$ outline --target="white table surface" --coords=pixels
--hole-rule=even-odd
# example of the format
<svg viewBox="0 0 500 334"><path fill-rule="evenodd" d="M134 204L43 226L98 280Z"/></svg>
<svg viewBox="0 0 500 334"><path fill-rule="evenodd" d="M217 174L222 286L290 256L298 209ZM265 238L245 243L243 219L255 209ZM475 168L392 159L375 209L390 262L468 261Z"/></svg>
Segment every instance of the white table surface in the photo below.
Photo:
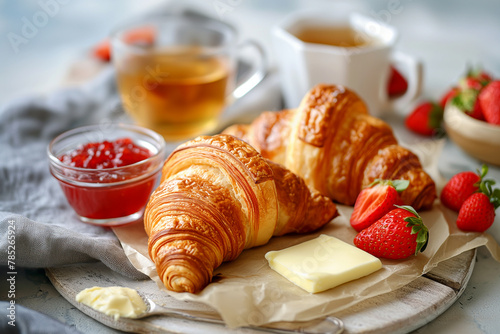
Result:
<svg viewBox="0 0 500 334"><path fill-rule="evenodd" d="M500 78L500 2L492 0L468 1L396 0L382 1L228 0L192 1L211 15L232 23L240 30L241 38L252 37L262 42L271 55L271 64L275 63L271 49L269 29L289 12L302 8L322 7L328 10L355 8L395 26L399 29L400 37L397 48L420 58L425 66L424 98L438 98L464 72L467 65L481 65L496 76ZM10 32L21 34L23 24L43 9L42 4L52 1L16 1L0 0L0 104L30 94L42 94L58 88L64 80L69 67L78 59L84 56L90 46L105 37L117 23L158 6L165 6L167 2L155 0L137 1L130 0L116 1L70 1L54 0L59 6L52 7L53 15L23 44L18 45L17 52L7 37ZM419 329L415 333L457 334L498 333L500 300L500 263L494 261L483 246L478 250L477 263L468 285L461 298L443 314L427 325ZM83 314L61 297L45 276L42 269L19 270L17 303L52 316L86 333L112 333L116 331L104 326ZM461 170L475 170L481 163L469 157L452 143L447 142L439 162L439 168L444 177L448 178ZM500 242L500 220L497 215L494 225L488 232ZM490 176L500 182L500 167L490 167ZM389 8L395 9L391 14Z"/></svg>

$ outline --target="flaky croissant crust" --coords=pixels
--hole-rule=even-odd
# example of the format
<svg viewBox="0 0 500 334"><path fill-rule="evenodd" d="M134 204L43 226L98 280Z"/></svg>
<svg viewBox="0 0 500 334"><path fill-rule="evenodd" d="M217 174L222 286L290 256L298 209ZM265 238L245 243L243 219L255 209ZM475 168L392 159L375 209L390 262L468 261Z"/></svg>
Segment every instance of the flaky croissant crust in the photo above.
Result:
<svg viewBox="0 0 500 334"><path fill-rule="evenodd" d="M244 249L264 244L274 235L282 235L288 233L306 233L321 227L337 215L336 207L331 200L308 188L304 181L282 166L265 159L251 146L235 137L227 135L201 137L180 146L172 153L164 164L161 183L152 195L144 213L144 226L149 237L148 248L150 257L155 263L159 276L169 290L181 292L200 292L211 280L214 271L222 262L234 260Z"/></svg>
<svg viewBox="0 0 500 334"><path fill-rule="evenodd" d="M430 208L436 197L435 183L423 169L417 156L407 149L399 146L391 127L381 120L370 115L364 102L352 91L340 85L332 85L320 84L311 89L305 96L297 109L284 110L280 112L265 112L249 125L235 125L225 129L224 133L233 134L240 137L261 152L263 156L283 165L303 178L309 186L313 187L323 194L342 204L353 205L360 191L377 179L405 179L410 181L410 187L402 193L403 201L418 210Z"/></svg>

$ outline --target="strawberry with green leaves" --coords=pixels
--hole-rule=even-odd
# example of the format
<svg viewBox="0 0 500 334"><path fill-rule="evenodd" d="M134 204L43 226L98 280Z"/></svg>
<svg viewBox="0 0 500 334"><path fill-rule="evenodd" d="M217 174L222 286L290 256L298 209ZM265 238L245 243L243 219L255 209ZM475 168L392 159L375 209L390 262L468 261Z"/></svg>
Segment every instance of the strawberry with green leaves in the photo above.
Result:
<svg viewBox="0 0 500 334"><path fill-rule="evenodd" d="M414 132L424 136L431 136L440 132L443 116L443 108L439 105L433 102L429 101L425 101L417 106L410 114L405 120L405 124L407 128Z"/></svg>
<svg viewBox="0 0 500 334"><path fill-rule="evenodd" d="M470 171L461 172L453 176L446 184L441 192L440 199L443 205L457 212L459 211L464 201L474 193L479 190L479 185L486 175L488 171L488 167L484 164L480 172L478 169L477 173Z"/></svg>
<svg viewBox="0 0 500 334"><path fill-rule="evenodd" d="M460 80L459 84L463 89L467 89L471 88L473 89L480 90L484 87L490 82L492 81L492 76L483 70L479 69L474 70L470 70L466 73L465 77Z"/></svg>
<svg viewBox="0 0 500 334"><path fill-rule="evenodd" d="M484 120L483 109L478 101L478 97L483 88L489 84L492 80L492 77L487 73L481 70L469 70L465 77L462 78L459 82L459 91L451 100L456 107L470 116L479 120Z"/></svg>
<svg viewBox="0 0 500 334"><path fill-rule="evenodd" d="M452 100L452 102L457 108L473 118L480 120L484 120L483 112L477 100L479 94L479 90L473 89L468 89L460 91Z"/></svg>
<svg viewBox="0 0 500 334"><path fill-rule="evenodd" d="M494 180L482 180L479 186L479 192L473 194L465 200L460 209L457 220L457 227L464 231L484 232L493 224L495 217L495 211L500 205L500 189L492 189L495 182Z"/></svg>
<svg viewBox="0 0 500 334"><path fill-rule="evenodd" d="M354 240L354 244L359 248L379 258L396 259L402 259L407 258L412 255L416 255L420 252L424 251L427 245L429 236L429 231L416 211L410 206L395 206L397 207L389 212L369 227L358 233Z"/></svg>
<svg viewBox="0 0 500 334"><path fill-rule="evenodd" d="M360 192L354 205L354 209L350 219L351 226L358 232L368 227L376 221L394 208L394 204L402 204L399 193L405 190L409 184L409 180L386 180L376 179L374 182Z"/></svg>
<svg viewBox="0 0 500 334"><path fill-rule="evenodd" d="M491 124L500 125L500 80L490 82L486 87L485 86L479 94L478 99L478 103L482 111L484 118L487 122Z"/></svg>

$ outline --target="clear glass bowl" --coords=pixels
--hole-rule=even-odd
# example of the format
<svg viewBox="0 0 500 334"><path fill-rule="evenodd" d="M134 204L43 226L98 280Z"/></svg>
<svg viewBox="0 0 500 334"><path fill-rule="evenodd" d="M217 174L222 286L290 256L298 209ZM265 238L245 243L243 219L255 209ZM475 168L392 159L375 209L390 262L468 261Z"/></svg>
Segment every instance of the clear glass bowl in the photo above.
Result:
<svg viewBox="0 0 500 334"><path fill-rule="evenodd" d="M126 124L102 124L81 127L66 132L56 137L49 145L47 149L51 174L57 179L69 203L83 222L103 226L118 226L133 222L141 218L150 195L157 184L166 155L165 141L162 136L153 131L138 126ZM130 138L137 145L148 149L152 154L149 158L126 166L100 169L73 167L63 163L59 158L63 155L81 146L92 142L113 141L120 138Z"/></svg>

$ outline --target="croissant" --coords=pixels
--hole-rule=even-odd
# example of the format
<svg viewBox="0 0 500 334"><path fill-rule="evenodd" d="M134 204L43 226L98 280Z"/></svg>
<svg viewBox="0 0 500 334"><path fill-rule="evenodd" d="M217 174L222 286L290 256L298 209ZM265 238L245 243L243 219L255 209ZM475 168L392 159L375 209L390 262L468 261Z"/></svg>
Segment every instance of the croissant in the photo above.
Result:
<svg viewBox="0 0 500 334"><path fill-rule="evenodd" d="M336 206L330 199L309 188L301 178L282 166L265 159L250 145L232 136L222 135L199 137L180 146L170 155L163 166L161 183L151 196L144 213L144 224L148 239L148 249L150 257L156 266L158 274L167 289L172 291L198 293L211 281L214 271L222 262L234 260L245 249L265 244L271 237L292 233L307 233L320 228L338 215Z"/></svg>
<svg viewBox="0 0 500 334"><path fill-rule="evenodd" d="M264 112L249 125L233 125L222 132L234 135L254 146L264 157L281 164L303 178L307 184L338 203L349 205L353 205L360 191L369 185L376 179L404 179L410 181L410 185L401 195L403 202L417 209L430 209L436 197L436 187L434 182L423 169L418 158L415 154L399 145L390 126L381 120L370 115L364 102L352 91L342 86L321 84L314 87L306 94L298 108L274 112Z"/></svg>

